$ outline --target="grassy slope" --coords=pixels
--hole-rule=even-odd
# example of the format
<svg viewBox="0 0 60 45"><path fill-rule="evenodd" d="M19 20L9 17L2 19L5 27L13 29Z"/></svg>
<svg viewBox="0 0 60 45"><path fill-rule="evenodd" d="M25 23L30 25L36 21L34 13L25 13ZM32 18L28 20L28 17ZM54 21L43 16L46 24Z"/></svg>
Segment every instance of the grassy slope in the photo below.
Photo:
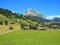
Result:
<svg viewBox="0 0 60 45"><path fill-rule="evenodd" d="M8 34L0 35L0 45L60 45L60 31L23 31L19 30L21 31L15 31Z"/></svg>
<svg viewBox="0 0 60 45"><path fill-rule="evenodd" d="M0 15L0 19L2 19L3 23L5 19L8 19L9 24L10 22L9 18L8 18L5 16L1 14Z"/></svg>
<svg viewBox="0 0 60 45"><path fill-rule="evenodd" d="M0 25L0 45L60 45L60 31L22 31L20 29L20 25L15 25L17 24L11 26L15 27L14 28L14 30L17 30L12 32L9 30L9 26L11 25L4 26L6 25ZM29 20L25 20L25 23L29 24L29 22L30 22L34 24L35 24L35 23ZM0 18L6 18L6 17L0 14ZM17 31L18 30L19 30L21 31ZM9 33L10 32L12 33ZM8 33L8 34L7 35L7 33ZM2 34L3 34L3 35L2 36Z"/></svg>
<svg viewBox="0 0 60 45"><path fill-rule="evenodd" d="M0 13L0 18L7 18L1 14Z"/></svg>
<svg viewBox="0 0 60 45"><path fill-rule="evenodd" d="M20 28L21 30L20 25L13 24L11 25L5 25L7 26L3 25L0 25L0 34L3 34L11 32L9 29L9 26L11 26L15 29L13 30L20 30Z"/></svg>

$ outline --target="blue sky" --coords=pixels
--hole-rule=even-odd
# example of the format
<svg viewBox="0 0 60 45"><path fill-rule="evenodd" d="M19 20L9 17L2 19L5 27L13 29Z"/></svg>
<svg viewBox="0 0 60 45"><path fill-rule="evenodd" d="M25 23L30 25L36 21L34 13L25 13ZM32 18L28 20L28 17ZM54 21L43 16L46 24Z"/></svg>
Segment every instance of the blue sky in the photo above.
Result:
<svg viewBox="0 0 60 45"><path fill-rule="evenodd" d="M24 13L27 9L31 8L43 14L44 14L45 17L49 18L56 17L54 16L59 17L60 17L60 0L0 0L0 8L3 8L8 9L12 11L14 11L18 13Z"/></svg>

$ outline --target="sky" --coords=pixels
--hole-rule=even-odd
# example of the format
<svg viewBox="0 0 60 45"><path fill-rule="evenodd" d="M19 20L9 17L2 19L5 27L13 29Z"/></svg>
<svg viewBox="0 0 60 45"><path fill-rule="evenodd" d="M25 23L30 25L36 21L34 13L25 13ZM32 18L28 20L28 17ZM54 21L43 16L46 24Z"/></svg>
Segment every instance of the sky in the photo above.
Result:
<svg viewBox="0 0 60 45"><path fill-rule="evenodd" d="M31 8L36 11L38 11L38 12L43 14L45 17L49 19L50 18L52 18L56 16L56 17L60 17L60 0L0 0L0 8L8 9L14 12L21 13L19 14L24 14L24 13L27 9Z"/></svg>

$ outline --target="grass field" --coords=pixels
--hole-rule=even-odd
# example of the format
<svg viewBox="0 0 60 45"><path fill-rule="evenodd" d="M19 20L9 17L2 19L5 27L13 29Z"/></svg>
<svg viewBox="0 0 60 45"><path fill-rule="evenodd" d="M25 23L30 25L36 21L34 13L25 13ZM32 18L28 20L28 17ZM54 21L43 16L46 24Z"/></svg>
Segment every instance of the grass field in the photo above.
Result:
<svg viewBox="0 0 60 45"><path fill-rule="evenodd" d="M60 31L55 31L57 30L53 31L44 31L30 30L31 31L27 30L17 30L19 31L16 30L14 31L9 33L3 34L0 35L0 45L60 45Z"/></svg>

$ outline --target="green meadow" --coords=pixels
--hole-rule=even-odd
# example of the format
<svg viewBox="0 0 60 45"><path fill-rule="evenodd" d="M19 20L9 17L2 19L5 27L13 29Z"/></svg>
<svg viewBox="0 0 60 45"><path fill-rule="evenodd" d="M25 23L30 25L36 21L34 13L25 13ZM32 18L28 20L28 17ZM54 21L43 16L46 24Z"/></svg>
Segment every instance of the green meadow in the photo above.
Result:
<svg viewBox="0 0 60 45"><path fill-rule="evenodd" d="M7 33L4 34L0 34L0 45L60 45L60 31L58 30L50 30L46 31L34 30L13 30L9 31L10 33L5 32Z"/></svg>
<svg viewBox="0 0 60 45"><path fill-rule="evenodd" d="M11 11L7 9L0 8L0 45L60 45L60 21L59 23L60 19L59 21L54 21L47 19L46 20L44 15L43 17L43 15L36 12L33 10L29 10L26 12L29 13L27 12L30 11L29 17L28 15L21 14L15 13L14 13ZM30 17L30 15L32 11L32 15ZM37 16L34 16L35 15Z"/></svg>

